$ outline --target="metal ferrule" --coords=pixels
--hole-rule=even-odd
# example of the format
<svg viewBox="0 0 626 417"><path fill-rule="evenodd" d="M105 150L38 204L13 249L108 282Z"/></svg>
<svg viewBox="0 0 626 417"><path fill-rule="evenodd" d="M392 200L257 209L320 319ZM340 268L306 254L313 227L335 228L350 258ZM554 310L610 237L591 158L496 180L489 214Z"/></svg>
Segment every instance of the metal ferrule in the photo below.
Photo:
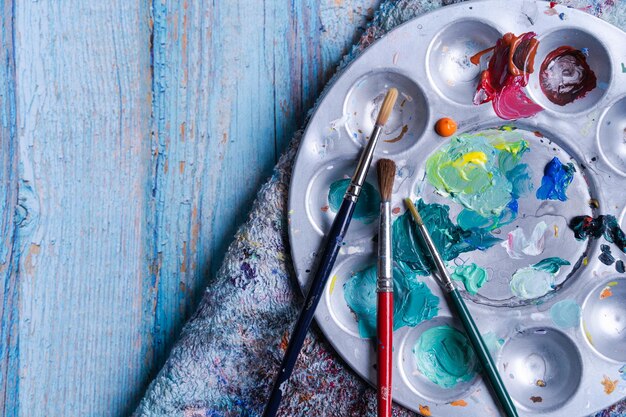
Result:
<svg viewBox="0 0 626 417"><path fill-rule="evenodd" d="M370 138L361 154L355 173L343 199L348 199L354 202L357 201L372 161L375 147L382 132L383 125L375 125L374 129Z"/></svg>
<svg viewBox="0 0 626 417"><path fill-rule="evenodd" d="M377 292L392 292L393 290L392 260L391 237L391 206L390 202L381 202L381 211L379 227L378 242L378 269Z"/></svg>
<svg viewBox="0 0 626 417"><path fill-rule="evenodd" d="M419 228L432 259L435 264L440 285L446 292L450 292L455 289L454 285L445 265L443 260L430 235L425 225L423 223Z"/></svg>

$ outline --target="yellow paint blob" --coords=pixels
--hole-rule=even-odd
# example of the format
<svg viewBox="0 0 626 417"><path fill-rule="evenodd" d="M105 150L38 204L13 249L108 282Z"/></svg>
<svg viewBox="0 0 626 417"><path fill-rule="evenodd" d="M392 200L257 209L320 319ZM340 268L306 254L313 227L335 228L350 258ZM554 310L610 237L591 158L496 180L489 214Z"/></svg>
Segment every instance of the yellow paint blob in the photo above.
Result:
<svg viewBox="0 0 626 417"><path fill-rule="evenodd" d="M487 157L485 153L478 151L470 152L463 155L457 159L451 165L459 170L459 174L462 179L469 181L469 179L465 171L467 169L472 169L478 166L484 167L487 161Z"/></svg>
<svg viewBox="0 0 626 417"><path fill-rule="evenodd" d="M465 167L469 164L479 165L484 167L487 161L487 157L485 153L478 151L473 151L475 152L470 152L463 155L453 162L453 166L457 168L461 168Z"/></svg>
<svg viewBox="0 0 626 417"><path fill-rule="evenodd" d="M329 290L330 295L332 295L334 290L337 279L338 278L337 275L333 275L333 276L330 283Z"/></svg>

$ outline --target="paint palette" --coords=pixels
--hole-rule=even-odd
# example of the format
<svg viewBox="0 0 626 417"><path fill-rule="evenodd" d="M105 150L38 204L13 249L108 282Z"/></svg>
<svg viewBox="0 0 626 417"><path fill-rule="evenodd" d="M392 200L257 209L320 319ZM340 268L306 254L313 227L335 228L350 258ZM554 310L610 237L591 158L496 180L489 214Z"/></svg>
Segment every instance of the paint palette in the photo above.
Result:
<svg viewBox="0 0 626 417"><path fill-rule="evenodd" d="M626 70L620 59L626 59L626 33L579 10L532 1L511 2L483 1L447 6L402 25L371 46L338 77L311 118L298 153L290 190L290 241L299 283L306 290L324 234L328 230L387 89L395 86L401 93L374 157L393 159L398 166L392 203L395 270L394 401L425 415L442 416L500 415L459 324L451 313L442 292L429 271L401 200L410 195L417 203L488 345L521 416L587 416L626 397L626 275L624 271L626 236L621 232L626 204ZM376 374L373 318L375 314L375 275L378 196L375 172L373 168L315 317L335 349L357 373L374 385ZM470 57L493 45L509 31L517 35L533 31L537 36L535 67L522 91L538 114L512 121L499 118L491 104L472 104L483 71L489 68L489 54L474 65ZM571 70L564 70L556 82L544 74L582 59L594 74L594 87L561 106L545 90L557 86L558 94L568 94ZM450 138L442 138L433 131L437 119L453 117L460 131ZM570 47L553 62L545 58L562 46Z"/></svg>

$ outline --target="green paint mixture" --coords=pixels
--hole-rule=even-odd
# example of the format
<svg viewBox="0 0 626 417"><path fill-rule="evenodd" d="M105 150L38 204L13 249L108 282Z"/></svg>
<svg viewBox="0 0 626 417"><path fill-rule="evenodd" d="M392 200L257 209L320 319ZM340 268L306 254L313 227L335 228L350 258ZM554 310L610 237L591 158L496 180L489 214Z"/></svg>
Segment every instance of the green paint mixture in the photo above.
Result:
<svg viewBox="0 0 626 417"><path fill-rule="evenodd" d="M487 231L480 229L466 230L454 224L449 218L449 206L438 204L426 204L421 199L416 202L416 206L429 232L443 259L448 261L454 259L462 253L478 249L485 250L501 240L492 235ZM394 222L392 228L393 254L394 260L407 266L420 275L428 275L431 270L430 260L426 257L420 234L408 210Z"/></svg>
<svg viewBox="0 0 626 417"><path fill-rule="evenodd" d="M550 310L550 315L556 326L563 328L569 328L576 327L579 323L581 315L581 309L578 303L572 299L567 299L558 302L553 305Z"/></svg>
<svg viewBox="0 0 626 417"><path fill-rule="evenodd" d="M444 325L430 328L422 334L413 349L419 371L432 382L444 388L453 388L457 383L468 381L475 376L478 366L475 354L465 334L450 326Z"/></svg>
<svg viewBox="0 0 626 417"><path fill-rule="evenodd" d="M570 262L557 257L549 257L531 266L519 269L514 273L510 282L510 289L514 295L522 299L534 299L543 296L554 289L556 282L555 278L562 266L570 265Z"/></svg>
<svg viewBox="0 0 626 417"><path fill-rule="evenodd" d="M439 300L423 282L418 281L416 273L407 268L399 267L394 267L393 274L394 306L394 330L407 326L414 326L437 315ZM376 287L377 273L376 264L354 274L344 285L344 298L350 308L357 316L359 333L362 338L371 338L376 336L376 314L377 298Z"/></svg>
<svg viewBox="0 0 626 417"><path fill-rule="evenodd" d="M473 295L476 295L479 289L487 282L488 278L487 271L473 263L469 263L471 264L457 266L451 275L452 279L462 282L467 292Z"/></svg>
<svg viewBox="0 0 626 417"><path fill-rule="evenodd" d="M378 218L380 211L380 198L379 193L374 186L368 182L364 182L363 186L352 218L367 224L371 223ZM328 195L328 199L330 210L336 213L339 209L343 201L347 189L352 179L347 178L335 181L331 184Z"/></svg>
<svg viewBox="0 0 626 417"><path fill-rule="evenodd" d="M513 221L517 215L518 205L517 199L532 189L531 177L527 165L521 163L522 156L529 150L527 141L523 139L522 133L512 128L486 130L472 134L462 134L451 139L450 143L431 155L426 162L426 173L428 181L443 195L462 205L464 209L457 218L459 226L467 230L475 228L485 228L493 229Z"/></svg>

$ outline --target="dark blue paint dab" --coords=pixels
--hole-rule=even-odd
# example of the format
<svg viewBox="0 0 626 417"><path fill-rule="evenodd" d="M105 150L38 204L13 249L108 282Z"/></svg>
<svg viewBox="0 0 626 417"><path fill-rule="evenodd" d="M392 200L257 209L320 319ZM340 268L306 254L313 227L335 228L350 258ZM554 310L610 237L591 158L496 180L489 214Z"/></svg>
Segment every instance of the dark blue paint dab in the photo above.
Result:
<svg viewBox="0 0 626 417"><path fill-rule="evenodd" d="M618 260L615 264L615 268L618 273L622 273L626 272L626 268L624 263L622 260Z"/></svg>
<svg viewBox="0 0 626 417"><path fill-rule="evenodd" d="M615 261L615 259L611 253L611 250L609 246L605 244L601 244L601 253L599 256L599 260L606 265L612 265Z"/></svg>

